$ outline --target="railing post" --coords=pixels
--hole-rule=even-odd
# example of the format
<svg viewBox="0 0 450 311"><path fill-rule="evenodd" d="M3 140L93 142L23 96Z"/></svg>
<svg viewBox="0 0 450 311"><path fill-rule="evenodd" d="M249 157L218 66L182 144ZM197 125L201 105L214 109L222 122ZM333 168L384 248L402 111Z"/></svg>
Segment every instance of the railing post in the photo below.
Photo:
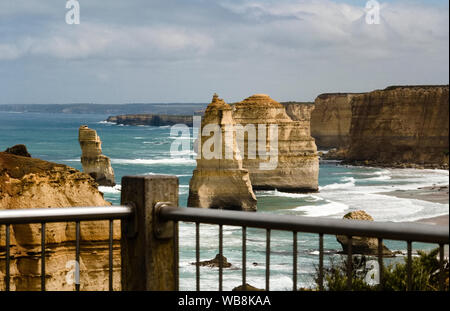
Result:
<svg viewBox="0 0 450 311"><path fill-rule="evenodd" d="M174 234L179 233L176 227L166 231L171 233L157 236L156 232L160 233L155 226L155 203L160 202L171 202L173 206L178 206L178 177L169 175L151 175L147 176L126 176L122 178L121 204L134 206L134 216L127 221L122 221L121 230L122 234L121 247L121 255L122 263L121 274L122 290L129 291L156 290L176 290L176 272L177 266L175 254L176 247Z"/></svg>

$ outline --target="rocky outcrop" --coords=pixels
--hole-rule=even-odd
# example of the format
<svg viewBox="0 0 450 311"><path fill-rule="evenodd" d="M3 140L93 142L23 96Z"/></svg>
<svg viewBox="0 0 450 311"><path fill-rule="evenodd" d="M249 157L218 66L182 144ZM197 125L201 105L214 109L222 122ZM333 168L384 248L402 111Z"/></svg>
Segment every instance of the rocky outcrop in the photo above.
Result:
<svg viewBox="0 0 450 311"><path fill-rule="evenodd" d="M115 184L114 172L111 166L110 159L106 156L102 154L101 141L95 130L91 129L84 125L79 128L79 141L82 151L81 161L84 172L90 175L96 180L99 185L106 186L114 186Z"/></svg>
<svg viewBox="0 0 450 311"><path fill-rule="evenodd" d="M253 189L265 190L276 189L289 192L313 192L318 190L318 180L319 164L316 144L310 133L310 122L309 118L312 110L314 109L312 105L291 106L289 112L295 116L294 121L287 113L283 105L264 94L256 94L234 105L233 117L236 123L245 127L254 126L257 138L261 135L259 125L264 126L260 129L266 132L263 139L267 139L266 146L267 151L271 150L270 126L278 126L277 164L271 169L261 166L270 161L259 153L260 138L257 146L248 142L248 135L238 136L238 144L245 147L241 151L243 158L243 167L248 169ZM249 147L257 150L257 156L250 156ZM268 158L273 158L270 154Z"/></svg>
<svg viewBox="0 0 450 311"><path fill-rule="evenodd" d="M352 237L352 254L377 255L378 253L378 238L358 237ZM343 219L373 221L373 218L363 210L356 211L345 214ZM348 239L346 236L342 236L338 235L337 240L341 245L345 254L348 250ZM391 256L392 252L385 246L383 244L383 256Z"/></svg>
<svg viewBox="0 0 450 311"><path fill-rule="evenodd" d="M348 145L349 141L349 133L352 119L351 100L356 96L363 94L364 93L326 93L318 96L315 101L315 108L311 115L311 135L315 138L318 148L326 149L343 147Z"/></svg>
<svg viewBox="0 0 450 311"><path fill-rule="evenodd" d="M106 121L118 124L129 125L137 125L158 126L162 126L178 124L185 124L189 126L193 126L193 117L186 115L173 115L151 114L130 114L124 115L112 116L108 117ZM198 112L199 114L203 112Z"/></svg>
<svg viewBox="0 0 450 311"><path fill-rule="evenodd" d="M235 123L232 117L232 108L215 94L211 103L207 108L201 124L201 129L199 137L201 140L198 144L201 156L197 161L197 166L190 181L188 202L188 206L193 207L226 209L243 210L247 210L252 211L256 210L256 199L251 185L248 171L242 167L242 161L236 155L240 154L237 148L234 127ZM217 132L210 132L207 127L217 127ZM210 144L216 138L220 139L218 144ZM226 140L230 141L229 150L225 145ZM210 155L212 149L215 155ZM231 133L231 142L228 137Z"/></svg>
<svg viewBox="0 0 450 311"><path fill-rule="evenodd" d="M0 152L0 209L47 208L52 208L76 206L107 206L111 204L105 201L95 182L90 176L67 166L44 161L37 159ZM11 290L40 290L41 246L41 226L37 224L23 224L19 225L11 225ZM108 290L108 253L109 225L108 221L81 222L81 243L80 264L81 290ZM75 223L47 223L46 228L46 290L74 290L74 285L68 283L66 278L74 268L75 250ZM120 290L120 222L114 222L114 288ZM5 232L3 227L0 231L0 290L5 290Z"/></svg>
<svg viewBox="0 0 450 311"><path fill-rule="evenodd" d="M397 86L375 91L352 98L352 120L350 132L350 142L346 157L350 163L387 166L406 167L411 166L411 164L434 168L448 168L449 154L449 86Z"/></svg>
<svg viewBox="0 0 450 311"><path fill-rule="evenodd" d="M314 103L310 102L281 102L281 103L285 108L287 115L294 121L310 121L311 119L311 115L315 108L315 107Z"/></svg>
<svg viewBox="0 0 450 311"><path fill-rule="evenodd" d="M29 154L27 149L25 145L21 144L19 144L12 147L6 149L4 152L16 155L27 157L31 157L31 155Z"/></svg>
<svg viewBox="0 0 450 311"><path fill-rule="evenodd" d="M264 289L260 289L253 286L247 283L243 284L245 285L240 285L232 289L232 291L264 291Z"/></svg>

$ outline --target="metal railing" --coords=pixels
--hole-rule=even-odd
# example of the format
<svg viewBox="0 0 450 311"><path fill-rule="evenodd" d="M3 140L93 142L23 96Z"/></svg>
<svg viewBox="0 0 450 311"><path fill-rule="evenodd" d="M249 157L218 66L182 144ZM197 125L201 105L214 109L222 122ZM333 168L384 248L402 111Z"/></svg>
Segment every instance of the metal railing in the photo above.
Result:
<svg viewBox="0 0 450 311"><path fill-rule="evenodd" d="M83 221L109 220L109 268L108 272L109 276L109 290L113 291L113 221L117 219L124 219L132 214L132 208L125 206L110 206L106 207L85 207L63 208L16 209L8 210L0 210L0 225L5 225L5 236L6 240L5 257L5 287L6 291L10 291L10 226L17 224L41 224L41 290L45 292L46 284L46 241L45 236L47 223L66 222L75 222L76 226L75 253L75 259L78 264L80 261L80 222ZM76 291L80 291L80 284L76 282L75 287Z"/></svg>
<svg viewBox="0 0 450 311"><path fill-rule="evenodd" d="M122 179L121 206L103 207L32 209L10 210L0 210L0 225L6 225L6 290L10 290L10 226L15 224L34 223L41 223L41 289L45 291L45 224L51 222L76 222L76 244L75 259L79 263L80 249L80 221L109 220L109 290L113 290L113 220L121 219L121 280L122 290L179 290L179 245L178 222L191 222L195 224L196 289L200 291L200 224L218 225L219 235L219 290L223 290L223 226L235 226L242 227L242 285L246 285L247 271L247 228L260 228L266 230L265 290L270 290L270 266L271 232L277 230L292 232L292 267L293 291L297 290L297 260L298 254L297 233L313 233L319 235L319 272L318 281L320 290L324 289L324 234L346 236L348 240L347 255L347 288L352 290L352 237L369 237L378 239L378 261L380 269L380 284L383 277L383 243L385 239L407 241L407 289L412 290L412 242L434 243L439 245L439 289L444 290L444 245L449 244L449 231L448 227L414 223L398 223L362 221L279 215L249 212L178 207L178 179L174 176L159 175L129 176ZM79 283L75 290L80 290Z"/></svg>
<svg viewBox="0 0 450 311"><path fill-rule="evenodd" d="M348 240L347 255L347 289L352 290L352 237L369 237L378 239L378 261L380 269L380 284L383 276L383 239L407 241L407 289L412 290L412 242L435 243L439 245L440 273L439 284L440 290L444 290L444 245L449 243L449 231L448 227L414 223L372 222L359 220L337 219L331 219L311 217L276 215L248 212L191 208L179 208L164 204L158 207L158 214L161 219L168 221L175 221L194 222L196 226L196 289L200 291L199 252L199 223L219 225L219 290L222 290L223 274L223 225L242 227L242 284L246 285L246 228L260 228L266 230L266 272L265 289L269 291L270 277L270 246L271 230L289 231L293 233L293 269L292 273L293 279L293 290L297 291L297 233L319 233L319 289L324 290L323 277L323 238L324 234L339 235L346 235Z"/></svg>

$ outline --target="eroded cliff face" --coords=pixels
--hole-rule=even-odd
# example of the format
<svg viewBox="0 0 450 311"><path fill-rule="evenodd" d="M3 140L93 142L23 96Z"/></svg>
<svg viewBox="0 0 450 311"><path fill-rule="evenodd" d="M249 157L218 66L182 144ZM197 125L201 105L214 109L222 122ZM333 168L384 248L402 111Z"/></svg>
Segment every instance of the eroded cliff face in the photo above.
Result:
<svg viewBox="0 0 450 311"><path fill-rule="evenodd" d="M76 206L107 206L111 204L104 200L102 193L98 191L96 183L90 176L67 166L21 156L0 152L0 209L45 208L52 208ZM11 225L11 290L40 290L41 242L41 226L37 224ZM108 290L108 253L109 225L108 221L81 222L81 243L80 266L81 290ZM46 289L51 290L74 290L74 284L68 284L66 278L74 268L72 260L75 260L75 223L47 223L46 228ZM114 289L120 289L120 222L114 222ZM0 290L5 290L5 232L3 226L0 231Z"/></svg>
<svg viewBox="0 0 450 311"><path fill-rule="evenodd" d="M367 164L394 166L408 166L412 164L421 165L425 167L437 167L448 168L449 152L448 134L449 130L449 90L448 86L401 86L389 87L384 90L378 90L353 98L352 103L352 120L350 132L350 143L346 158L351 161L363 161Z"/></svg>
<svg viewBox="0 0 450 311"><path fill-rule="evenodd" d="M362 95L359 93L326 93L318 96L315 101L315 108L311 115L311 135L315 138L317 146L324 149L346 147L349 142L349 135L352 117L351 101L355 96Z"/></svg>
<svg viewBox="0 0 450 311"><path fill-rule="evenodd" d="M90 175L97 181L99 185L106 186L115 186L115 181L114 172L111 165L110 159L106 156L102 154L101 141L95 130L91 129L84 125L79 128L79 141L82 151L81 161L84 172Z"/></svg>
<svg viewBox="0 0 450 311"><path fill-rule="evenodd" d="M240 154L236 144L236 135L234 131L234 127L235 123L232 117L232 108L216 95L214 95L212 102L207 108L202 121L200 133L203 133L199 145L202 152L202 157L197 160L197 166L190 181L189 189L188 206L193 207L227 209L254 211L257 209L256 204L256 197L251 186L248 170L242 168L242 160L235 156ZM210 131L204 128L211 125L218 126L218 132ZM215 135L220 138L219 144L209 145L214 139ZM205 155L205 150L217 152L217 154L209 156ZM229 151L225 145L227 137L231 137L228 142L231 142ZM225 153L230 152L231 156Z"/></svg>
<svg viewBox="0 0 450 311"><path fill-rule="evenodd" d="M266 151L270 151L270 126L275 124L278 128L278 159L275 167L268 169L263 169L260 165L271 161L258 153L256 157L249 156L249 146L248 135L238 137L238 144L245 147L241 151L243 158L243 167L249 170L251 183L254 189L264 190L275 189L290 192L313 192L318 190L318 180L319 164L316 144L310 133L310 113L315 108L311 105L292 105L288 111L294 116L294 120L288 115L283 105L264 94L256 94L234 105L233 117L236 123L246 127L254 125L257 138L260 134L259 124L265 126L261 129L266 132L263 136L267 139ZM257 146L252 146L259 150L260 139Z"/></svg>

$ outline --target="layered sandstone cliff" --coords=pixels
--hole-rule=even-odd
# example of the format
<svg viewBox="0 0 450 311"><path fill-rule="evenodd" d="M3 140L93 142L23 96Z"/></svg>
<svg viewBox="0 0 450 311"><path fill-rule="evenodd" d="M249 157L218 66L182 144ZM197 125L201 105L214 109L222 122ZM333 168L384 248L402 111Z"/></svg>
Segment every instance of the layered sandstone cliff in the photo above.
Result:
<svg viewBox="0 0 450 311"><path fill-rule="evenodd" d="M95 182L90 176L67 166L3 152L0 152L0 209L45 208L52 208L76 206L107 206L111 204L105 201ZM23 224L19 225L11 225L11 290L40 290L41 246L41 226L37 224ZM108 255L109 223L104 221L81 222L81 243L80 264L81 290L108 290ZM47 223L45 232L46 244L46 290L73 290L75 285L67 283L67 279L73 279L71 272L74 268L75 252L75 223ZM120 289L120 222L114 222L114 289ZM0 231L0 291L5 289L5 232L3 227Z"/></svg>
<svg viewBox="0 0 450 311"><path fill-rule="evenodd" d="M415 164L425 167L439 167L448 168L449 154L449 85L445 86L399 86L389 87L383 90L378 90L353 98L352 105L352 119L349 146L346 157L350 161L359 161L372 165L397 166L408 166Z"/></svg>
<svg viewBox="0 0 450 311"><path fill-rule="evenodd" d="M115 184L114 172L111 166L110 158L102 154L101 141L95 130L91 129L84 125L79 128L79 141L82 151L81 161L84 172L90 175L97 181L99 185L106 186L114 186Z"/></svg>
<svg viewBox="0 0 450 311"><path fill-rule="evenodd" d="M315 138L317 146L324 149L344 147L348 145L350 136L349 135L352 118L351 102L354 97L363 94L361 93L326 93L318 96L315 101L315 108L311 115L311 135Z"/></svg>
<svg viewBox="0 0 450 311"><path fill-rule="evenodd" d="M256 198L253 192L249 176L248 171L242 167L242 161L239 157L239 151L236 144L236 135L234 129L235 122L232 117L232 108L215 94L211 103L207 108L201 124L201 130L199 134L199 149L201 156L197 161L197 166L190 181L188 202L188 206L194 207L209 208L243 210L256 211ZM228 141L228 148L226 145Z"/></svg>
<svg viewBox="0 0 450 311"><path fill-rule="evenodd" d="M294 121L287 113L283 105L264 94L256 94L234 105L233 117L236 123L241 125L251 132L253 126L258 145L248 143L248 135L238 137L238 144L246 147L241 150L243 157L243 167L249 170L251 183L254 189L266 190L271 189L290 192L309 192L318 190L318 180L319 164L316 144L310 133L310 115L314 107L309 105L294 106L288 109L295 117ZM270 133L270 126L276 126L278 137L277 146L273 146L277 152L276 166L269 168L263 166L274 156L265 157L258 152L262 143L264 149L270 152L272 139ZM249 147L257 150L256 157L251 155ZM261 133L264 140L258 138ZM266 146L263 145L266 139Z"/></svg>

